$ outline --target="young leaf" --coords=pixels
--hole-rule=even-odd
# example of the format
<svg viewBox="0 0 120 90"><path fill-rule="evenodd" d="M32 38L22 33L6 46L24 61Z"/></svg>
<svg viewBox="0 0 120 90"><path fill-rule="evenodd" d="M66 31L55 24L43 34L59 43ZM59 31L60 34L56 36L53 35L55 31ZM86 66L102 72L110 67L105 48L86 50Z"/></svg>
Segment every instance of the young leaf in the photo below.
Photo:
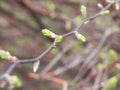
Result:
<svg viewBox="0 0 120 90"><path fill-rule="evenodd" d="M85 42L86 40L86 38L81 34L77 32L75 32L75 35L77 39L82 41Z"/></svg>
<svg viewBox="0 0 120 90"><path fill-rule="evenodd" d="M85 6L83 4L80 9L81 12L84 17L88 16L87 15L87 10Z"/></svg>
<svg viewBox="0 0 120 90"><path fill-rule="evenodd" d="M35 73L38 69L40 64L40 61L36 61L38 62L34 62L33 65L33 70Z"/></svg>
<svg viewBox="0 0 120 90"><path fill-rule="evenodd" d="M43 29L42 32L43 35L51 38L55 38L59 35L57 35L49 30L47 29Z"/></svg>

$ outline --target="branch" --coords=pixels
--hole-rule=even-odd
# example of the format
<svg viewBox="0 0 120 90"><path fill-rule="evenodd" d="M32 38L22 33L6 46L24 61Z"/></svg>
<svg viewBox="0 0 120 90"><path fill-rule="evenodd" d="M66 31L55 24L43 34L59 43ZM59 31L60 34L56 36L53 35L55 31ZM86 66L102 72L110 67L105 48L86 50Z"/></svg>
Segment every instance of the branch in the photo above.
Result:
<svg viewBox="0 0 120 90"><path fill-rule="evenodd" d="M49 52L53 49L51 48L54 48L56 46L54 42L53 42L50 47L37 57L32 59L18 60L10 66L6 72L2 75L0 76L0 80L1 80L7 77L15 68L18 64L31 63L35 63L33 62L39 61ZM74 34L79 31L80 31L82 26L86 21L90 21L101 15L101 13L108 9L112 4L113 3L109 3L108 5L99 12L96 14L90 17L83 19L78 27L72 31L68 33L62 35L63 37L64 38Z"/></svg>
<svg viewBox="0 0 120 90"><path fill-rule="evenodd" d="M1 80L10 74L13 70L18 64L31 63L38 61L39 61L51 50L54 46L54 42L50 47L37 57L32 59L18 60L10 66L8 70L1 76L0 75L0 80Z"/></svg>

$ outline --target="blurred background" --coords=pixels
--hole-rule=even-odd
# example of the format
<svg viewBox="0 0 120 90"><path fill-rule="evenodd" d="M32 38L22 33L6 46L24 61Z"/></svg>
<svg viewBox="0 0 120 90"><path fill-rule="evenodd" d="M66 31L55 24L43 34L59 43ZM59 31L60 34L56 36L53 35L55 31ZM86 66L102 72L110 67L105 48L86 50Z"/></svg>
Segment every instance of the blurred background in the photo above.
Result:
<svg viewBox="0 0 120 90"><path fill-rule="evenodd" d="M111 14L107 15L98 17L94 20L85 25L82 26L80 33L86 37L87 41L83 42L76 39L74 35L65 38L59 47L55 48L46 55L40 63L40 67L36 74L41 75L40 79L34 79L30 77L32 71L33 65L31 64L18 65L12 73L13 75L17 75L22 82L22 86L14 88L14 90L101 90L101 84L105 81L114 76L120 77L120 10L116 10L113 4L109 9ZM87 9L87 17L91 16L95 14L101 10L96 4L101 3L105 7L108 3L104 0L0 0L0 49L7 50L13 55L20 59L32 58L36 57L46 50L51 44L54 40L44 37L41 33L42 29L46 28L59 35L67 33L72 31L79 25L83 18L81 14L80 9L81 5L85 5ZM4 73L11 64L4 60L0 59L0 74ZM55 78L52 80L47 79L41 77L47 75L51 72L58 80L56 83L54 80ZM115 90L119 90L120 86L120 82L119 79ZM67 86L63 83L68 83L68 89L61 89ZM110 32L112 33L109 35L105 35Z"/></svg>

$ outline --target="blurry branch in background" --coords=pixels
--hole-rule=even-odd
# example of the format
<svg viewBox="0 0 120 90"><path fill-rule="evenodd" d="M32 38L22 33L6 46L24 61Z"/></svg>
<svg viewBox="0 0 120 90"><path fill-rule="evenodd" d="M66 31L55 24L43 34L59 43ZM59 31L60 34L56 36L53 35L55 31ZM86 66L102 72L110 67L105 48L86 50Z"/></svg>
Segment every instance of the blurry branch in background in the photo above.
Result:
<svg viewBox="0 0 120 90"><path fill-rule="evenodd" d="M30 73L28 74L29 78L40 80L39 79L47 80L58 84L62 84L63 87L62 90L68 90L68 85L67 81L66 81L63 79L53 76L49 74L47 74L41 77L43 78L41 78L40 79L39 74L34 73Z"/></svg>
<svg viewBox="0 0 120 90"><path fill-rule="evenodd" d="M12 66L11 64L10 66L5 73L2 73L4 74L0 76L0 80L7 79L9 78L9 76L11 73L15 68L18 64L33 63L34 63L33 68L33 69L36 68L35 71L36 71L39 66L38 62L37 64L37 68L35 65L36 65L35 63L39 61L39 64L41 60L54 48L58 46L62 42L64 38L72 35L76 35L75 36L79 41L79 39L83 41L84 42L86 42L86 38L82 35L79 33L82 29L80 28L85 24L87 23L85 22L89 22L93 20L99 16L109 14L110 12L111 11L107 10L113 3L114 5L114 2L110 2L107 6L103 7L102 7L101 11L94 15L90 17L87 17L87 13L86 8L85 6L81 6L81 11L83 14L84 19L83 17L83 19L77 28L76 28L72 31L62 35L58 35L54 33L47 29L43 29L42 32L43 35L54 39L54 42L50 45L48 49L47 49L41 54L37 57L32 59L18 60L20 59L12 58L13 62ZM98 45L95 49L86 60L86 62L80 67L84 67L88 62L89 64L89 60L90 62L92 58L93 59L95 55L99 53L99 52L106 40L109 35L107 35L105 34ZM39 13L43 12L41 13L44 15L50 15L51 12L48 12L44 10L39 9L41 8L36 8L32 6L31 5L29 1L27 0L22 0L21 3L26 5L29 10L29 12L33 14L34 12ZM41 71L43 72L40 74L44 74L48 72L51 67L52 69L53 65L55 65L58 60L59 59L54 59L53 62L52 62L48 65L49 66L45 68L45 71ZM49 77L45 77L45 79L49 80L53 80L51 81L56 82L56 78L51 75L47 76ZM76 64L72 65L70 63L67 67L68 69L73 67L79 63L81 62L73 62ZM66 81L62 81L63 86L64 86L63 90L67 90L67 85ZM81 69L84 69L82 68L81 68L79 73L78 71L78 75L76 75L75 81L78 81L79 80L78 76L80 72L81 74ZM54 18L57 19L63 19L57 14L55 14ZM15 21L14 18L11 20L8 18L11 22L14 22ZM34 17L37 21L37 16L35 16ZM62 70L62 72L64 72L64 66ZM35 76L37 77L33 77L36 78L41 76ZM6 12L4 12L6 16L7 18ZM8 58L6 59L10 60L12 59ZM40 23L39 21L36 22ZM2 60L3 59L1 55ZM3 13L2 9L1 10ZM65 52L64 50L63 53ZM80 58L82 57L77 57ZM59 57L61 57L60 55ZM60 78L59 80L61 80ZM59 69L58 70L59 72Z"/></svg>
<svg viewBox="0 0 120 90"><path fill-rule="evenodd" d="M73 81L76 82L82 77L83 77L83 75L87 72L87 68L85 71L83 70L87 65L88 67L88 65L92 59L92 62L96 56L99 55L100 51L102 50L103 46L107 39L107 37L111 34L109 33L109 35L106 35L106 31L107 32L111 32L111 30L106 30L103 36L99 42L97 46L90 54L86 59L84 63L84 65L83 63L78 73ZM94 62L95 62L95 61L94 60Z"/></svg>
<svg viewBox="0 0 120 90"><path fill-rule="evenodd" d="M47 10L39 7L34 7L30 1L28 0L21 0L21 3L25 5L23 6L25 6L31 11L34 13L37 13L44 16L49 16L50 18L52 14L54 18L53 19L59 20L65 22L69 20L70 19L67 19L63 18L60 14L53 12Z"/></svg>

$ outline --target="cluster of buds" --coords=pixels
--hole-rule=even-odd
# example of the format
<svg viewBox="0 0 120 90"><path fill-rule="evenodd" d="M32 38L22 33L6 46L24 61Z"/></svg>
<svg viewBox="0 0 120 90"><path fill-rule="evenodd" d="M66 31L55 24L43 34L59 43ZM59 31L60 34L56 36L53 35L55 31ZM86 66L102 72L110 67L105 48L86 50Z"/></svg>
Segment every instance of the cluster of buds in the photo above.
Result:
<svg viewBox="0 0 120 90"><path fill-rule="evenodd" d="M47 29L43 29L42 32L43 35L54 39L54 44L57 45L57 44L62 42L63 38L63 36L62 35L58 35Z"/></svg>

